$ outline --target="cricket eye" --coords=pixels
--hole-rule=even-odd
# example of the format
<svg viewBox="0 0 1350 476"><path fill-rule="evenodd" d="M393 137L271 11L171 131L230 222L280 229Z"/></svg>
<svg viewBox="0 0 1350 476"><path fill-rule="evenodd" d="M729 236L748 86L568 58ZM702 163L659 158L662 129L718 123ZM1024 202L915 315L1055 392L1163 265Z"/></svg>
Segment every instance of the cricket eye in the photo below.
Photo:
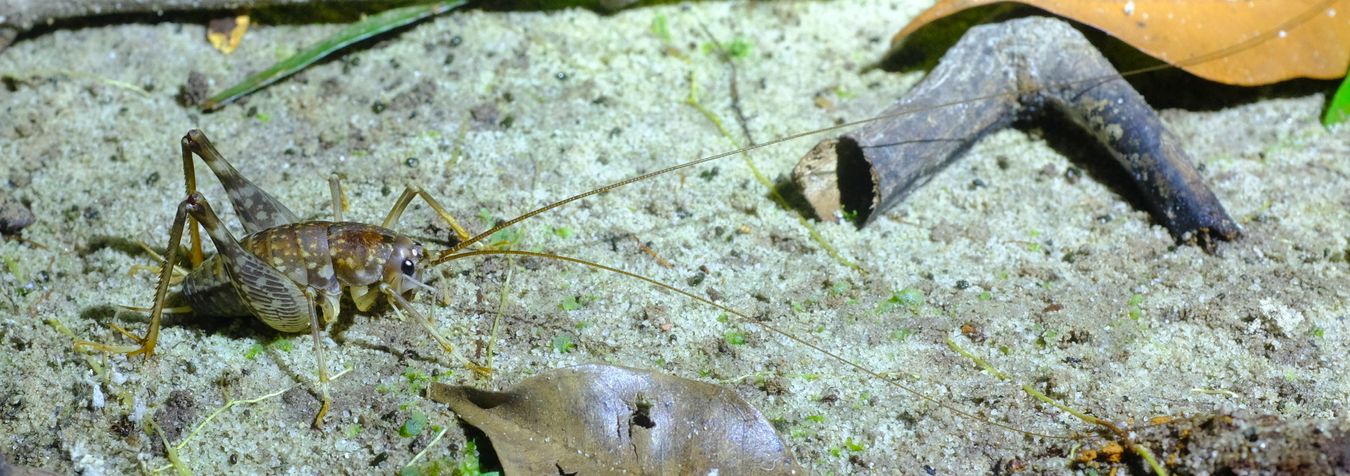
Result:
<svg viewBox="0 0 1350 476"><path fill-rule="evenodd" d="M416 266L414 262L410 259L406 259L402 261L401 269L402 273L408 276L412 276L416 270Z"/></svg>

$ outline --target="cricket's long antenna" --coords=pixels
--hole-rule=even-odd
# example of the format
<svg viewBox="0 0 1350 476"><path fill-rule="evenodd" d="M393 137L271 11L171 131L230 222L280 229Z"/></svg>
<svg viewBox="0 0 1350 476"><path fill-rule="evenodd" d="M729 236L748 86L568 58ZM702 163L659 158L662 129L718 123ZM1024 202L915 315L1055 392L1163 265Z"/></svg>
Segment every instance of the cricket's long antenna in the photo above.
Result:
<svg viewBox="0 0 1350 476"><path fill-rule="evenodd" d="M447 257L504 229L525 220L575 201L616 189L634 183L682 169L688 168L729 156L751 151L784 142L820 133L863 124L884 118L884 116L841 124L827 128L803 132L778 138L768 142L710 156L621 180L586 192L571 196L525 213L517 217L501 223L464 241L441 253L431 261L432 266L448 260Z"/></svg>
<svg viewBox="0 0 1350 476"><path fill-rule="evenodd" d="M846 122L823 128L782 136L766 142L727 152L720 153L625 179L548 204L496 225L440 253L431 263L438 264L448 260L449 256L502 230L525 220L573 202L655 177L734 155L752 151L809 136L853 127L901 116L981 101L1001 98L1018 92L995 93L956 101L905 108L890 113L859 120ZM1215 60L1255 46L1305 23L1338 0L1324 0L1273 28L1229 46L1191 57L1173 64L1163 63L1120 73L1120 77L1132 76L1171 68L1190 66ZM1117 75L1111 75L1045 86L1051 88L1114 79Z"/></svg>
<svg viewBox="0 0 1350 476"><path fill-rule="evenodd" d="M1076 439L1073 435L1049 435L1016 428L1010 425L981 417L921 392L882 374L841 356L819 345L798 337L775 326L755 319L733 308L721 304L666 283L632 272L575 257L538 252L518 250L496 250L488 249L438 256L437 262L487 255L509 255L548 259L580 265L617 274L644 282L655 287L666 290L715 308L735 316L741 322L759 327L820 353L861 373L887 383L925 401L946 409L960 416L1025 435L1051 439Z"/></svg>

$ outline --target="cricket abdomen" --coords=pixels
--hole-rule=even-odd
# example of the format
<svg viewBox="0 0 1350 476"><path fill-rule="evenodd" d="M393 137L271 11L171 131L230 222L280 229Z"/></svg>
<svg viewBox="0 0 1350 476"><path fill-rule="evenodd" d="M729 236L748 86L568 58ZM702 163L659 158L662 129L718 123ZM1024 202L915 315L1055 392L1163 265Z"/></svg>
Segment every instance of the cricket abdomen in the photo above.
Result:
<svg viewBox="0 0 1350 476"><path fill-rule="evenodd" d="M247 316L251 314L240 298L225 269L219 256L213 256L191 271L182 281L181 296L191 308L194 315L205 317L234 317Z"/></svg>

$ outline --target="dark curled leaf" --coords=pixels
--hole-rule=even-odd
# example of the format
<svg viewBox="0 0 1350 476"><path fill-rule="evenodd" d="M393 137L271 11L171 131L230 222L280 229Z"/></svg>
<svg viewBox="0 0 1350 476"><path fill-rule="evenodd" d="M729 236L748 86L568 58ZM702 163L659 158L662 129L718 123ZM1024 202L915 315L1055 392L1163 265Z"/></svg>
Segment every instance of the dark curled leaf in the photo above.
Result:
<svg viewBox="0 0 1350 476"><path fill-rule="evenodd" d="M210 97L200 105L201 110L207 111L213 110L295 73L333 53L350 45L389 31L453 9L466 4L466 0L455 0L391 9L369 17L349 26L320 42L264 70L225 90Z"/></svg>
<svg viewBox="0 0 1350 476"><path fill-rule="evenodd" d="M446 404L464 420L487 433L507 474L612 474L622 472L641 474L708 474L715 470L721 474L795 474L801 471L768 421L733 391L720 386L636 369L599 365L589 365L551 371L524 381L509 392L493 392L434 383L428 395L432 400Z"/></svg>

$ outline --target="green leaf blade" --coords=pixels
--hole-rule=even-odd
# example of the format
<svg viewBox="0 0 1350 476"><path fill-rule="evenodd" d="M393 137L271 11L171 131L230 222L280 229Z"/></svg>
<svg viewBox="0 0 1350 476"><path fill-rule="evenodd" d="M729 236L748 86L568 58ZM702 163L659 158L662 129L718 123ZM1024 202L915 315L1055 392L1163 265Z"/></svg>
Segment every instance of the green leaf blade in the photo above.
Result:
<svg viewBox="0 0 1350 476"><path fill-rule="evenodd" d="M318 43L289 57L229 88L208 98L199 106L202 111L212 111L298 72L333 53L353 44L459 7L466 4L467 0L453 0L391 9L369 17L347 27Z"/></svg>
<svg viewBox="0 0 1350 476"><path fill-rule="evenodd" d="M1322 119L1322 124L1326 127L1330 127L1334 125L1343 123L1350 118L1350 70L1347 75L1343 80L1332 99Z"/></svg>

